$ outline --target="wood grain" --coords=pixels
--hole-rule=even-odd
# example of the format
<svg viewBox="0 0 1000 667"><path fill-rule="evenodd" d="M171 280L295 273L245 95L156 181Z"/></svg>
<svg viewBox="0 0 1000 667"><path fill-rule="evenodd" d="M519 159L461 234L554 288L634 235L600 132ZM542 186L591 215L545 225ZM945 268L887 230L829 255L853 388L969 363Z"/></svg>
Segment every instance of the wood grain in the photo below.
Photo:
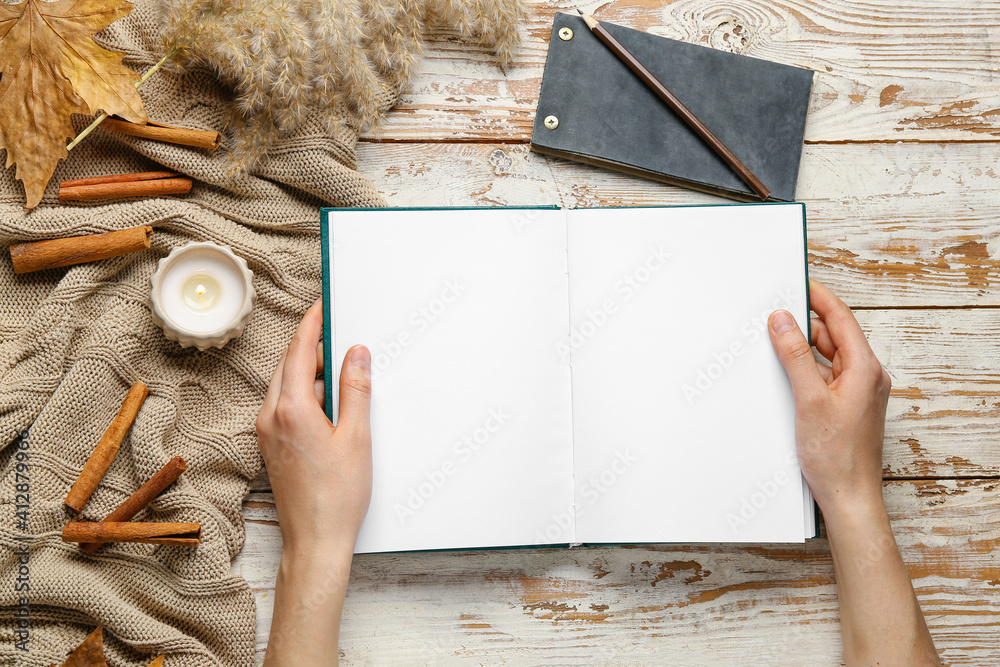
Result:
<svg viewBox="0 0 1000 667"><path fill-rule="evenodd" d="M797 196L807 207L811 275L833 288L853 309L893 380L885 440L884 493L897 537L933 636L946 665L996 665L1000 648L1000 344L1000 182L995 164L1000 133L1000 5L994 0L904 0L889 4L824 0L620 0L581 5L598 18L685 41L816 70ZM368 555L355 558L340 644L344 664L608 664L841 665L841 640L833 571L825 538L802 545L652 545L597 548ZM442 31L428 47L418 77L389 117L377 142L368 134L358 146L358 166L394 206L555 205L566 207L727 203L718 198L532 153L527 149L553 14L574 5L535 1L518 61L503 73L485 51ZM267 642L281 539L268 480L262 473L245 505L247 544L233 566L257 591L259 665Z"/></svg>
<svg viewBox="0 0 1000 667"><path fill-rule="evenodd" d="M798 185L798 197L807 207L811 275L835 290L853 307L968 306L1000 306L1000 176L994 166L997 146L987 143L964 144L859 144L805 146ZM555 205L572 207L730 203L724 199L531 152L524 146L452 143L448 144L361 144L358 154L359 169L372 179L393 206Z"/></svg>
<svg viewBox="0 0 1000 667"><path fill-rule="evenodd" d="M1000 318L992 308L966 310L879 310L858 312L857 316L876 354L892 377L893 387L888 408L883 460L885 477L971 477L1000 475L1000 347Z"/></svg>
<svg viewBox="0 0 1000 667"><path fill-rule="evenodd" d="M668 37L814 70L815 76L806 141L963 141L996 140L1000 134L1000 90L995 81L1000 66L997 3L948 0L902 0L892 3L862 2L843 3L832 0L776 1L622 0L583 6L600 19ZM513 65L503 73L489 53L446 32L433 33L418 75L384 125L381 140L430 142L464 140L526 142L530 135L553 15L556 11L572 11L575 6L553 1L530 3L531 15L524 32L525 39Z"/></svg>
<svg viewBox="0 0 1000 667"><path fill-rule="evenodd" d="M421 553L359 556L354 562L341 638L343 664L617 664L840 665L840 638L835 584L827 541L818 538L803 545L667 545L568 549ZM897 538L930 628L946 664L994 665L1000 640L1000 566L994 556L1000 544L1000 483L996 479L887 482L884 491ZM249 544L233 565L255 589L258 609L258 664L262 661L273 608L273 585L282 542L270 494L252 494L245 507Z"/></svg>

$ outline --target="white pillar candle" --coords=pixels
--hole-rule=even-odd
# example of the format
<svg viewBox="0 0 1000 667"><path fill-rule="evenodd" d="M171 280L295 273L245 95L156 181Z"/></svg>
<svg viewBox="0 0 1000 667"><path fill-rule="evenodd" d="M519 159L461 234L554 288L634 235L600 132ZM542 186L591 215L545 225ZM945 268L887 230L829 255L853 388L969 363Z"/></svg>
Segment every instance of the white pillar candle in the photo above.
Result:
<svg viewBox="0 0 1000 667"><path fill-rule="evenodd" d="M227 248L203 241L176 248L167 257L160 260L156 271L151 278L150 302L154 321L163 328L167 337L178 342L184 347L195 346L203 350L209 347L221 347L231 339L240 335L249 320L256 295L252 283L252 275L243 259L236 256Z"/></svg>

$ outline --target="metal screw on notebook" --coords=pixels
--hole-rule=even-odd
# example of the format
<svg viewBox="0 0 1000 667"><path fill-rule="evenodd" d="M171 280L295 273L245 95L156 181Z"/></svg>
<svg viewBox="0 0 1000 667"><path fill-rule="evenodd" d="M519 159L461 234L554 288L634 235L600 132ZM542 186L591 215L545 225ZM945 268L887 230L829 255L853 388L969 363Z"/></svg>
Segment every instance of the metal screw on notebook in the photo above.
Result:
<svg viewBox="0 0 1000 667"><path fill-rule="evenodd" d="M176 248L166 257L160 260L156 271L151 278L151 292L149 298L154 322L163 329L167 338L178 341L182 347L194 346L201 350L211 347L221 348L230 340L241 335L251 317L256 295L253 285L253 275L244 259L238 257L228 248L204 241Z"/></svg>
<svg viewBox="0 0 1000 667"><path fill-rule="evenodd" d="M564 41L570 41L573 37L573 30L567 27L562 27L558 32L558 36Z"/></svg>
<svg viewBox="0 0 1000 667"><path fill-rule="evenodd" d="M544 124L547 129L552 130L556 129L559 125L559 121L557 117L553 115L549 115L544 120Z"/></svg>

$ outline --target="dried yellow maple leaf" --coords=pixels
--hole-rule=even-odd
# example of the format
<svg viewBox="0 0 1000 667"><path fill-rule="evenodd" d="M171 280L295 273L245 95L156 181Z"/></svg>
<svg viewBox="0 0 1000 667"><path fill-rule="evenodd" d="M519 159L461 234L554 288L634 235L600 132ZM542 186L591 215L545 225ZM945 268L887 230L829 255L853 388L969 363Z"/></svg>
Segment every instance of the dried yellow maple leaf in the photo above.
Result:
<svg viewBox="0 0 1000 667"><path fill-rule="evenodd" d="M73 651L66 660L62 663L62 667L108 667L103 652L103 638L102 627L98 626L84 641L78 648Z"/></svg>
<svg viewBox="0 0 1000 667"><path fill-rule="evenodd" d="M133 5L122 0L59 0L52 2L27 0L14 6L0 2L0 149L7 149L7 168L17 164L15 176L24 183L28 209L38 204L59 160L67 156L66 141L75 134L70 114L91 114L101 110L137 123L145 123L147 119L135 85L139 75L121 64L123 54L102 49L92 39L93 35L132 11Z"/></svg>

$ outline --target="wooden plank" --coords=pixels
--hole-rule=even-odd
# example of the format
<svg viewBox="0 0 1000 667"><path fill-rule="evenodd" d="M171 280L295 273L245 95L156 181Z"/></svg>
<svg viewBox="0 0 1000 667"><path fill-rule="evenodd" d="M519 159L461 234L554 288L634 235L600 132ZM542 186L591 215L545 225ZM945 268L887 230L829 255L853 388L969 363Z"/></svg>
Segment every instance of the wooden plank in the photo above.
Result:
<svg viewBox="0 0 1000 667"><path fill-rule="evenodd" d="M815 76L806 141L912 140L923 141L995 140L1000 134L1000 93L995 74L1000 68L1000 53L994 47L1000 37L1000 6L996 1L904 0L892 3L845 4L834 0L722 3L707 3L696 0L622 0L586 5L602 19L667 37L815 70ZM535 1L524 32L525 39L514 64L503 73L489 53L446 32L433 32L417 74L383 128L382 140L428 142L466 140L525 142L530 136L554 12L574 9L564 3Z"/></svg>
<svg viewBox="0 0 1000 667"><path fill-rule="evenodd" d="M856 314L874 351L892 377L893 387L888 407L883 459L885 477L1000 476L1000 351L995 341L1000 340L1000 319L994 310L974 309L970 310L887 310L861 311Z"/></svg>
<svg viewBox="0 0 1000 667"><path fill-rule="evenodd" d="M858 320L868 336L873 349L892 377L893 387L888 407L884 451L884 475L888 478L984 477L1000 475L1000 369L1000 319L994 309L932 310L866 310L857 312ZM253 481L255 491L270 488L265 476Z"/></svg>
<svg viewBox="0 0 1000 667"><path fill-rule="evenodd" d="M839 621L832 564L825 538L798 545L681 545L367 555L355 558L341 638L343 664L482 664L665 664L696 664L841 665ZM883 489L896 534L927 620L945 664L993 665L1000 640L1000 568L994 556L1000 544L1000 483L996 479L888 482ZM273 587L282 543L271 496L253 493L244 507L248 533L247 545L232 567L256 590L258 622L258 665L263 661L273 605Z"/></svg>
<svg viewBox="0 0 1000 667"><path fill-rule="evenodd" d="M1000 177L994 167L997 149L991 144L905 144L813 145L805 146L797 193L807 208L811 275L837 291L854 307L907 306L1000 306ZM478 144L386 145L361 144L358 153L359 166L394 206L556 205L570 207L730 203L725 199L538 154L521 145Z"/></svg>

